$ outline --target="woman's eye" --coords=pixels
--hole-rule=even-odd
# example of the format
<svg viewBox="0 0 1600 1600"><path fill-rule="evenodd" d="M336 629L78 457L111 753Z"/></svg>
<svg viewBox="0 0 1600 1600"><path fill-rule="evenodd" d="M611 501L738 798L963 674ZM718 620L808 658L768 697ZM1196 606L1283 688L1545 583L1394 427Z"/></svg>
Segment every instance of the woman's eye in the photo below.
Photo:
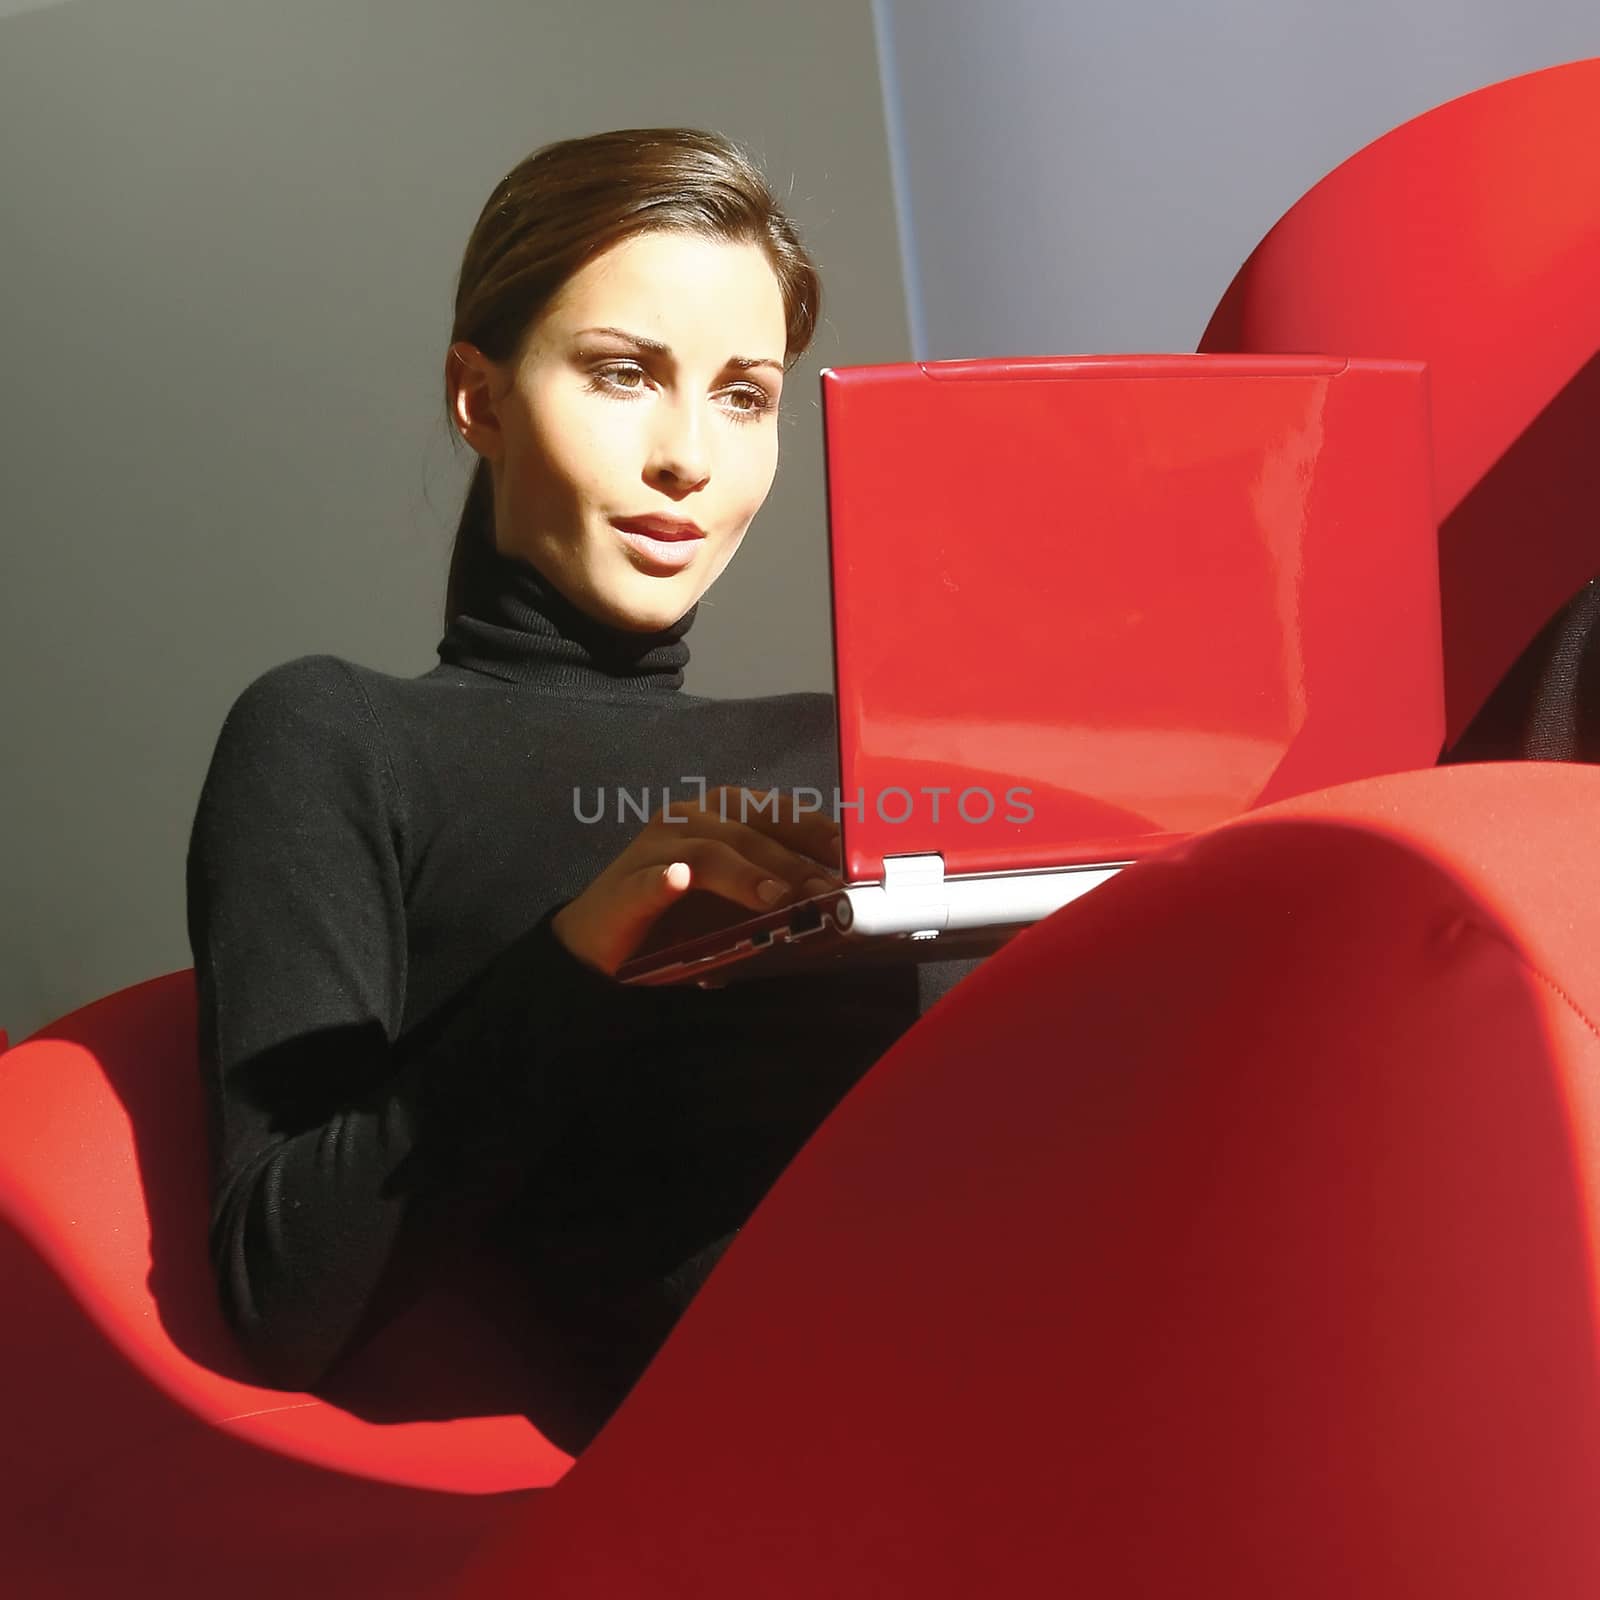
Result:
<svg viewBox="0 0 1600 1600"><path fill-rule="evenodd" d="M730 398L742 402L734 408L750 414L756 414L770 408L773 403L765 390L753 387L741 387L730 391Z"/></svg>
<svg viewBox="0 0 1600 1600"><path fill-rule="evenodd" d="M643 380L647 375L636 365L624 363L605 366L595 369L595 377L603 381L605 385L616 389L637 390L640 384L620 381L629 378Z"/></svg>

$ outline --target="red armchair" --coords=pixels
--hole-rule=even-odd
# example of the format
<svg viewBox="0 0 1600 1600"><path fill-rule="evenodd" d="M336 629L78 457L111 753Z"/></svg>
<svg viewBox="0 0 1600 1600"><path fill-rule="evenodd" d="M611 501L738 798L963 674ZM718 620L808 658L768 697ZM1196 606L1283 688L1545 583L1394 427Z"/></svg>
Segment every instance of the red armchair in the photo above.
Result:
<svg viewBox="0 0 1600 1600"><path fill-rule="evenodd" d="M30 1597L186 1593L438 1596L952 1596L1076 1589L1118 1595L1567 1597L1600 1593L1600 1293L1600 902L1585 864L1600 858L1600 768L1530 764L1437 769L1326 791L1264 810L1135 870L1017 938L915 1027L843 1104L770 1193L621 1411L574 1466L520 1421L483 1415L518 1363L494 1317L448 1305L338 1401L257 1389L239 1373L211 1302L186 973L92 1007L0 1060L0 1276L12 1314L0 1320L9 1442L1 1538L13 1591ZM403 1397L461 1421L379 1422ZM486 1380L477 1398L439 1392L439 1377L464 1371Z"/></svg>

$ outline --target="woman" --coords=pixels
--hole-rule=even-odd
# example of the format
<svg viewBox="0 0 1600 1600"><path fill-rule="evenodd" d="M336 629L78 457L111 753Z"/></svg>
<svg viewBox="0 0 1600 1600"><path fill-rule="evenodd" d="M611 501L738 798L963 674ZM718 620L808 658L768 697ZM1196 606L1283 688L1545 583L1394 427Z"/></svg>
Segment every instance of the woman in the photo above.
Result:
<svg viewBox="0 0 1600 1600"><path fill-rule="evenodd" d="M587 1355L600 1414L622 1396L744 1217L839 1098L920 1012L914 972L757 981L720 990L629 988L611 976L670 905L695 889L754 910L835 880L837 826L828 818L740 810L740 789L834 788L831 701L821 694L719 702L682 692L687 635L699 601L731 559L773 483L784 372L807 348L818 315L818 273L758 172L722 138L684 129L619 131L551 145L520 163L490 195L464 253L445 375L451 422L479 457L455 541L439 667L410 680L323 655L272 668L242 691L224 722L193 823L187 889L214 1157L212 1250L224 1312L265 1379L291 1389L318 1385L463 1236L487 1239L516 1257L547 1319Z"/></svg>

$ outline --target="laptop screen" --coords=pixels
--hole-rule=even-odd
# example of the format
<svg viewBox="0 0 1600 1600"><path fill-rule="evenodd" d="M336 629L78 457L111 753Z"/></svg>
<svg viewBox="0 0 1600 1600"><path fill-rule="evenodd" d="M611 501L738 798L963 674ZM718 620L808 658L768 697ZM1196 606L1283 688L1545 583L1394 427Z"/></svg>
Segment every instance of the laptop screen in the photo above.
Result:
<svg viewBox="0 0 1600 1600"><path fill-rule="evenodd" d="M1302 357L1132 356L1020 358L829 369L822 374L841 785L838 801L848 878L881 880L885 856L939 852L947 875L1129 860L1265 802L1332 783L1434 763L1443 733L1437 578L1425 369L1420 363Z"/></svg>

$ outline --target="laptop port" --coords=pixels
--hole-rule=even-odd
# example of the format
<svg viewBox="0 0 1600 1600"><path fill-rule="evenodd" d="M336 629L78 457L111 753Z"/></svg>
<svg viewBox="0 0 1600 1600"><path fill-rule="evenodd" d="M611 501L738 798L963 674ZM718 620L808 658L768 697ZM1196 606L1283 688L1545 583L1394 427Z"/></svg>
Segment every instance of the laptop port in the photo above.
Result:
<svg viewBox="0 0 1600 1600"><path fill-rule="evenodd" d="M797 935L817 931L822 925L822 910L820 906L809 904L797 908L791 918L790 925L791 933Z"/></svg>

